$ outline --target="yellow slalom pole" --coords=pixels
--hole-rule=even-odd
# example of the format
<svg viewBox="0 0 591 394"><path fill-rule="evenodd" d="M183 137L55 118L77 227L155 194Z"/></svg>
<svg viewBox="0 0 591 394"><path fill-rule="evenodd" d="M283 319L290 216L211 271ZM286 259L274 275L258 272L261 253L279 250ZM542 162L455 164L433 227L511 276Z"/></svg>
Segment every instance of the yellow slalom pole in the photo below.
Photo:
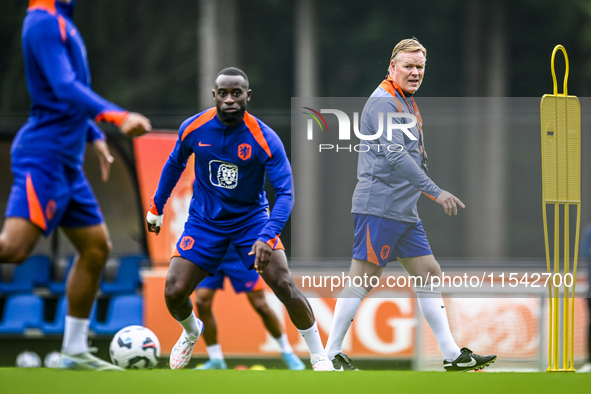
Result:
<svg viewBox="0 0 591 394"><path fill-rule="evenodd" d="M549 242L548 226L547 219L547 210L546 205L544 202L542 211L543 215L544 236L546 257L547 268L547 272L551 272L551 266ZM549 318L548 320L549 324L548 329L549 337L551 338L553 331L553 310L552 297L553 295L552 286L548 286L549 296L548 300L549 312ZM548 370L551 370L552 362L552 347L549 343L548 350Z"/></svg>
<svg viewBox="0 0 591 394"><path fill-rule="evenodd" d="M570 365L570 369L575 370L574 365L574 327L575 305L575 293L576 287L577 267L578 259L580 230L581 212L580 205L577 209L577 219L575 239L576 240L574 248L573 263L573 271L572 275L573 279L571 293L571 318L570 322L571 326L571 344ZM566 279L565 281L565 287L566 285Z"/></svg>
<svg viewBox="0 0 591 394"><path fill-rule="evenodd" d="M568 95L567 86L569 71L569 63L566 51L560 44L553 49L551 60L551 70L553 82L553 95L543 95L540 106L541 122L542 152L543 218L547 270L551 275L548 290L549 298L548 303L549 323L548 371L574 371L574 323L575 287L580 229L581 146L580 141L580 104L577 97ZM566 66L563 87L563 93L559 94L554 65L555 57L558 51L563 51ZM570 240L571 236L570 209L573 205L576 209L577 219L576 221L572 275L570 271ZM554 214L553 265L551 261L547 209L554 205ZM564 268L561 274L560 259L560 206L564 206L563 253ZM560 310L560 304L561 291L564 298L562 314Z"/></svg>
<svg viewBox="0 0 591 394"><path fill-rule="evenodd" d="M553 289L553 297L552 299L554 316L553 317L552 345L553 351L553 369L557 368L559 363L559 335L560 321L559 290L555 285L554 276L552 276L552 280L551 286ZM554 204L555 210L554 221L554 275L559 273L560 258L559 243L560 228L559 226L560 208L558 203Z"/></svg>
<svg viewBox="0 0 591 394"><path fill-rule="evenodd" d="M570 345L569 336L570 331L569 326L570 322L569 315L570 300L569 296L568 287L563 283L563 296L564 300L563 305L563 314L562 318L563 326L562 348L563 352L562 365L562 369L569 369L568 364L570 359L569 346ZM570 258L569 253L570 249L569 226L569 216L570 206L567 202L564 207L564 273L565 277L569 270ZM562 278L562 283L565 282L565 278Z"/></svg>

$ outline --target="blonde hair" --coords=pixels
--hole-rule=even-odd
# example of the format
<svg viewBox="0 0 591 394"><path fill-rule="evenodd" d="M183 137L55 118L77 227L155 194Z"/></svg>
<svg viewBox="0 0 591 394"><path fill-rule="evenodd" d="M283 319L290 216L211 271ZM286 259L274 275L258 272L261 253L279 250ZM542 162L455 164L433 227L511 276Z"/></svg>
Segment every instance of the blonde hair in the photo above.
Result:
<svg viewBox="0 0 591 394"><path fill-rule="evenodd" d="M388 66L388 72L390 71L390 67L392 62L396 60L400 53L407 52L405 53L415 52L420 50L426 58L427 54L426 48L414 37L410 39L405 39L399 42L394 48Z"/></svg>

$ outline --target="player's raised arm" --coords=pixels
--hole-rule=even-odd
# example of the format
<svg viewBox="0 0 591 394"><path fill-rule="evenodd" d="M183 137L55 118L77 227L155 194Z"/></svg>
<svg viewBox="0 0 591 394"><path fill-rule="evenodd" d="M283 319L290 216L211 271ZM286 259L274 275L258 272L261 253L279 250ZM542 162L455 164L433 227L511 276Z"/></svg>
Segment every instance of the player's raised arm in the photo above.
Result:
<svg viewBox="0 0 591 394"><path fill-rule="evenodd" d="M66 102L80 110L84 111L88 117L97 121L106 121L121 127L129 117L129 113L118 106L106 100L96 93L83 81L79 80L67 51L66 44L59 26L59 16L58 19L52 18L44 18L37 21L36 29L31 29L23 39L38 63L53 92L59 101ZM142 134L150 129L149 122L143 115L136 114L143 118L139 126L135 114L125 129L134 132L132 136Z"/></svg>

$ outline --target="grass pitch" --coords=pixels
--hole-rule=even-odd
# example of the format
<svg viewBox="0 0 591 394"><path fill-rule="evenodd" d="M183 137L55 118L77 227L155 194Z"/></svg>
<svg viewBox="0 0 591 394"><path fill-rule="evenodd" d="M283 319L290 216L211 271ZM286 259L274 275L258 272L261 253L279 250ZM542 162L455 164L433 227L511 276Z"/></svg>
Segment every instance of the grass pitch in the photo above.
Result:
<svg viewBox="0 0 591 394"><path fill-rule="evenodd" d="M591 385L591 374L559 373L463 373L384 371L328 372L272 370L260 371L247 370L243 371L230 370L220 371L170 370L164 369L117 372L65 371L42 368L34 369L0 368L0 394L53 393L111 394L154 393L272 393L277 394L300 393L386 393L455 393L466 391L501 394L508 393L589 393Z"/></svg>

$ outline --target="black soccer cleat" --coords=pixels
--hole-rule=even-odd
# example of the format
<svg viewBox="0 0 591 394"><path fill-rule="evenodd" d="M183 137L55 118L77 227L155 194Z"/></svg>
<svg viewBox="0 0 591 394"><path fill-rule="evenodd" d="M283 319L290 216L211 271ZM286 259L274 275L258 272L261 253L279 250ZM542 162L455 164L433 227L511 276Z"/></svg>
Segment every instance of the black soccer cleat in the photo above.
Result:
<svg viewBox="0 0 591 394"><path fill-rule="evenodd" d="M497 355L492 355L482 356L474 353L469 349L465 347L461 349L461 353L459 357L453 361L444 360L443 364L446 371L451 372L476 371L488 366L498 359Z"/></svg>
<svg viewBox="0 0 591 394"><path fill-rule="evenodd" d="M335 355L334 359L331 360L336 371L358 371L360 370L353 365L352 365L351 361L348 356L344 353L342 353L342 352Z"/></svg>

